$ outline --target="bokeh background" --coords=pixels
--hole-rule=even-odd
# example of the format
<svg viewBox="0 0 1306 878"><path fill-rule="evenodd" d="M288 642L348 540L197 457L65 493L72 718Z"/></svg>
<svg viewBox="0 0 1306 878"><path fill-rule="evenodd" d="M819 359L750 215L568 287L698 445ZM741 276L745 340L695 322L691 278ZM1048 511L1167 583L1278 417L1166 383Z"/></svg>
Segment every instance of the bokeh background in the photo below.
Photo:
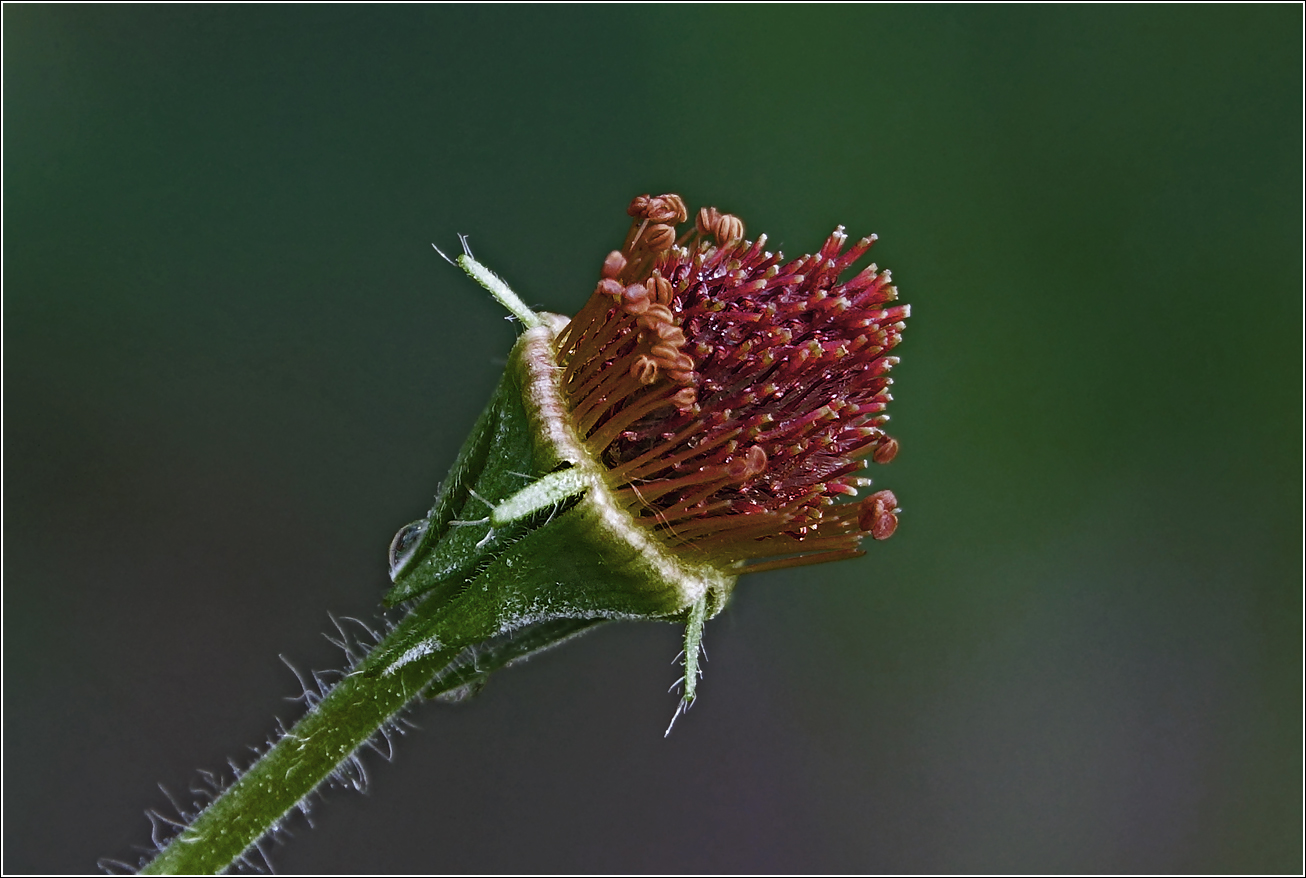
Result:
<svg viewBox="0 0 1306 878"><path fill-rule="evenodd" d="M737 213L793 256L815 247L836 223L881 236L873 254L913 306L891 410L902 454L874 474L905 506L899 533L858 561L756 576L710 629L702 700L666 741L679 632L667 625L614 625L497 678L470 704L422 706L392 765L371 758L369 794L337 792L271 859L286 872L1298 871L1302 865L1301 7L1026 8L118 7L4 6L4 867L7 872L85 871L149 842L145 809L263 740L298 688L278 653L305 667L335 666L327 613L370 617L386 585L385 550L393 530L421 514L493 384L514 332L488 297L430 250L460 233L534 305L569 313L590 293L603 255L621 240L631 195L669 190Z"/></svg>

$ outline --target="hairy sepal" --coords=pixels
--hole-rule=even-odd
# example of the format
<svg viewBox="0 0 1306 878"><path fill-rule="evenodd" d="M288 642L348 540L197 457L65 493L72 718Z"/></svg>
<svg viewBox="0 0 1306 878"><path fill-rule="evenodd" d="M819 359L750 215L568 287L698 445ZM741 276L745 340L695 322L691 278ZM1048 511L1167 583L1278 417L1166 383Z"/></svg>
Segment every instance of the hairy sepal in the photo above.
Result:
<svg viewBox="0 0 1306 878"><path fill-rule="evenodd" d="M407 637L368 660L368 672L389 674L411 661L459 642L466 646L553 620L634 619L686 621L697 604L709 619L723 608L737 578L731 572L672 553L654 533L622 507L607 484L603 464L593 459L576 433L558 387L552 340L563 319L546 317L541 325L524 333L512 351L504 377L460 456L430 516L422 541L397 571L387 604L421 599L413 612L423 620L410 628Z"/></svg>

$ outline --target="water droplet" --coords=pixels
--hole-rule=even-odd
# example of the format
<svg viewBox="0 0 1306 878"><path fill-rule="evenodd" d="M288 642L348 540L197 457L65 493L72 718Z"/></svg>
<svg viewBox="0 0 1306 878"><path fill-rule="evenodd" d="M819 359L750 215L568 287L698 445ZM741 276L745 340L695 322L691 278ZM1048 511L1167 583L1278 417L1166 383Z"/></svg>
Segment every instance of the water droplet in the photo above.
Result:
<svg viewBox="0 0 1306 878"><path fill-rule="evenodd" d="M410 560L412 555L421 542L428 529L429 523L425 518L404 526L395 534L389 549L389 571L392 581L396 579Z"/></svg>

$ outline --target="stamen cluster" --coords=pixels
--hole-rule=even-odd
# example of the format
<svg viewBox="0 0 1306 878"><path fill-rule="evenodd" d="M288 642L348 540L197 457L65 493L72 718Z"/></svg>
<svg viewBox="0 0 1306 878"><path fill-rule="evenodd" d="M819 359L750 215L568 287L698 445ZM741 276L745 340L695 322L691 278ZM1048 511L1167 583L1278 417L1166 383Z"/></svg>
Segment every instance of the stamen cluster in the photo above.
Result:
<svg viewBox="0 0 1306 878"><path fill-rule="evenodd" d="M857 503L835 503L871 482L858 474L867 459L887 464L897 453L898 443L882 431L895 357L886 354L899 343L910 306L897 304L890 273L871 264L842 284L838 279L873 245L874 235L848 246L843 227L836 228L818 252L790 261L765 249L766 235L749 242L740 218L703 207L693 227L678 237L676 227L689 217L682 198L671 194L635 198L627 209L633 221L623 247L606 257L595 293L557 339L562 386L578 429L592 453L603 461L618 497L671 547L745 572L851 557L864 535L885 540L896 528L897 501L891 491L880 491Z"/></svg>

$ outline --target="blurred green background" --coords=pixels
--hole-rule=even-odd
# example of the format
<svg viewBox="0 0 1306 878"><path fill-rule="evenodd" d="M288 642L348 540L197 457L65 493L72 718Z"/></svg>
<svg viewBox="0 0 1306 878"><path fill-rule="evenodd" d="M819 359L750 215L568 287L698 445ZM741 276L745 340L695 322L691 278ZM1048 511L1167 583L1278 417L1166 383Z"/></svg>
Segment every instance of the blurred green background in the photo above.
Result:
<svg viewBox="0 0 1306 878"><path fill-rule="evenodd" d="M605 252L621 243L630 196L667 190L735 212L794 257L818 245L836 223L881 236L873 254L913 306L891 411L901 456L874 474L904 505L899 533L860 560L745 579L730 609L707 629L708 672L699 705L666 741L678 632L670 626L617 624L496 679L469 705L421 707L393 765L370 759L371 794L336 793L271 859L284 872L1298 871L1302 867L1301 7L1006 7L102 7L4 6L4 869L83 872L150 839L142 809L167 807L157 781L176 793L297 714L281 652L302 667L335 666L326 613L369 617L386 585L385 550L393 530L422 513L493 384L514 332L488 297L430 250L468 232L475 251L537 306L570 313L588 296Z"/></svg>

